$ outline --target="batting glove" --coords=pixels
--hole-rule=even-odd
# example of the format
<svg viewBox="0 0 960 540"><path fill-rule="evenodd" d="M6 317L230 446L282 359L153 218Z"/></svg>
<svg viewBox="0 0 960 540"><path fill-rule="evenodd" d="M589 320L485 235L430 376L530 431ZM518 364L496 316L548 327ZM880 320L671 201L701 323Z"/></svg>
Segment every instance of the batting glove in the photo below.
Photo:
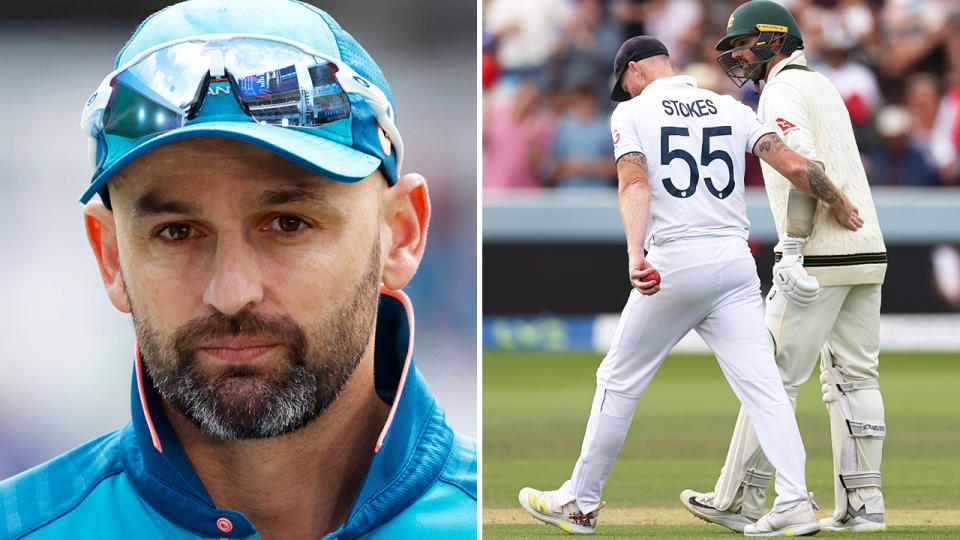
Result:
<svg viewBox="0 0 960 540"><path fill-rule="evenodd" d="M819 292L819 284L816 278L808 275L803 265L802 247L805 239L789 237L783 240L783 254L781 259L773 268L773 281L778 290L782 292L790 302L800 307L805 307L817 299Z"/></svg>

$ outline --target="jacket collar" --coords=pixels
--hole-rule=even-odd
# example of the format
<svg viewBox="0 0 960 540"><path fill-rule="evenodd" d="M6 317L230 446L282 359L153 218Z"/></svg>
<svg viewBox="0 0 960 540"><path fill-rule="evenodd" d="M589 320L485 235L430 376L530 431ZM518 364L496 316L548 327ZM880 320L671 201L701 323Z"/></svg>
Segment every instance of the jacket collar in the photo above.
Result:
<svg viewBox="0 0 960 540"><path fill-rule="evenodd" d="M374 456L345 524L325 538L350 538L364 533L389 520L422 495L437 478L452 448L454 432L445 424L443 412L413 363L414 319L410 299L401 291L390 291L381 287L375 342L375 385L377 393L386 403L392 403L388 418L380 434ZM131 395L132 421L124 430L122 458L128 475L137 492L151 507L170 521L201 536L216 537L245 537L255 534L254 526L242 513L216 507L196 473L161 409L160 402L137 349Z"/></svg>
<svg viewBox="0 0 960 540"><path fill-rule="evenodd" d="M793 52L790 56L782 60L770 68L770 71L767 77L767 82L770 82L788 65L794 64L806 66L807 62L804 54L802 50L798 50Z"/></svg>

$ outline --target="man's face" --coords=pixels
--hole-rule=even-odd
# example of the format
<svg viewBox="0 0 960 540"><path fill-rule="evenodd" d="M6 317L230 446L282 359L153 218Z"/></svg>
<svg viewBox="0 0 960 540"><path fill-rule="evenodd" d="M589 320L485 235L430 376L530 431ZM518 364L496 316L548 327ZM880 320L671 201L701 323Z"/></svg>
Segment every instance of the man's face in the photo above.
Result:
<svg viewBox="0 0 960 540"><path fill-rule="evenodd" d="M385 185L378 174L354 184L340 183L315 175L263 149L235 141L207 138L174 142L152 150L125 167L121 178L111 179L111 198L116 226L120 267L144 362L160 395L174 408L208 434L225 439L273 437L296 430L321 414L338 396L372 340L382 268L380 253L381 193Z"/></svg>
<svg viewBox="0 0 960 540"><path fill-rule="evenodd" d="M762 78L763 61L750 47L757 42L758 35L749 35L736 38L730 41L733 48L722 53L718 58L719 63L729 77L739 88L749 80L757 82Z"/></svg>
<svg viewBox="0 0 960 540"><path fill-rule="evenodd" d="M757 35L752 35L748 36L742 36L735 39L730 42L734 50L730 53L739 63L744 64L756 62L760 61L760 58L747 46L751 45L757 41Z"/></svg>

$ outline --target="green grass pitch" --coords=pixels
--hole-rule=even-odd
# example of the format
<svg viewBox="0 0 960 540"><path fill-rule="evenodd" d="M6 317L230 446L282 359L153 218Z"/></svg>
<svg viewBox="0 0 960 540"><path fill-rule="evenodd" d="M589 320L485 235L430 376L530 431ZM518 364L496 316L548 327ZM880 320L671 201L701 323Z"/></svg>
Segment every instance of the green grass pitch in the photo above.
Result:
<svg viewBox="0 0 960 540"><path fill-rule="evenodd" d="M518 509L517 492L525 485L554 490L569 475L577 458L595 385L595 371L603 354L488 352L483 356L483 442L482 491L484 538L555 538L567 535L523 515L514 523L495 519ZM885 402L887 429L882 469L889 528L882 538L960 538L960 405L960 353L881 354L880 382ZM738 410L737 401L712 356L673 354L667 359L638 406L629 434L603 494L609 508L680 508L679 493L684 488L711 490L723 461ZM827 416L821 398L817 371L799 391L798 420L807 451L807 482L823 509L833 509L832 467ZM647 525L640 523L605 523L602 510L597 534L605 537L668 538L730 537L727 529L702 523L689 516L689 524ZM901 525L891 518L896 510L899 516L925 516Z"/></svg>

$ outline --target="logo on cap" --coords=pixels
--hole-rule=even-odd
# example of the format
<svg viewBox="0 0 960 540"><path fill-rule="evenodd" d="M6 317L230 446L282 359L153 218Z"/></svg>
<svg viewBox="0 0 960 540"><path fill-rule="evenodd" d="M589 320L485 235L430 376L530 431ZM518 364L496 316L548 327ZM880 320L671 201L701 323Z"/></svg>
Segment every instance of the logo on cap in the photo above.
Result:
<svg viewBox="0 0 960 540"><path fill-rule="evenodd" d="M773 32L784 33L788 32L788 28L785 26L779 25L758 23L756 26L757 29L762 32Z"/></svg>
<svg viewBox="0 0 960 540"><path fill-rule="evenodd" d="M727 29L729 30L733 25L734 21L734 17L735 16L731 15L728 21Z"/></svg>

